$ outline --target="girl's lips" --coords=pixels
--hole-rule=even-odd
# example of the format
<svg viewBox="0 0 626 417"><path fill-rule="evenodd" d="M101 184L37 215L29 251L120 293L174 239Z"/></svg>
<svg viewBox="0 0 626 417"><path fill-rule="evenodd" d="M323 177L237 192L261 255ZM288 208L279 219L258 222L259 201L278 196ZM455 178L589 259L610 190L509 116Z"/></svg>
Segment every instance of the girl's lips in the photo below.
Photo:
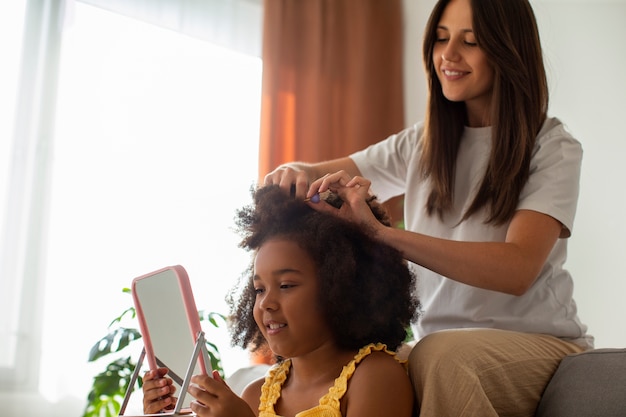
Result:
<svg viewBox="0 0 626 417"><path fill-rule="evenodd" d="M284 327L285 329L286 325L287 324L274 322L270 322L265 324L268 335L274 335L280 332Z"/></svg>

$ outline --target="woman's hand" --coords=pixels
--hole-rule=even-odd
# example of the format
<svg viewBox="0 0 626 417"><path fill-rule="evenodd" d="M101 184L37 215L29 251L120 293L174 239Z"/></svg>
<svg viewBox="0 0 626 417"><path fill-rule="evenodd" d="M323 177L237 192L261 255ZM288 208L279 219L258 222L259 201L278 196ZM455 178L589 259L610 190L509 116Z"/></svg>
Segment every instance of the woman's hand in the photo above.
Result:
<svg viewBox="0 0 626 417"><path fill-rule="evenodd" d="M156 370L150 370L144 375L142 388L143 394L143 408L145 414L156 414L163 410L172 409L175 407L176 399L173 395L176 389L171 378L167 377L168 368L159 368Z"/></svg>
<svg viewBox="0 0 626 417"><path fill-rule="evenodd" d="M314 179L320 178L321 176L331 172L336 172L341 170L346 173L353 176L360 175L360 171L351 158L347 157L316 163L293 162L281 165L264 177L264 185L268 185L275 184L279 185L282 189L300 199L304 199L311 190L309 183Z"/></svg>
<svg viewBox="0 0 626 417"><path fill-rule="evenodd" d="M370 190L371 182L367 179L360 176L351 176L347 171L339 171L332 174L328 174L320 178L312 183L307 194L307 198L311 198L316 194L322 193L326 191L330 191L338 195L343 201L342 206L338 209L324 202L323 200L318 203L311 202L310 205L319 211L329 213L340 217L346 220L360 224L372 228L374 231L384 226L374 216L367 202L372 196Z"/></svg>
<svg viewBox="0 0 626 417"><path fill-rule="evenodd" d="M198 417L254 417L255 414L247 403L240 397L235 394L222 379L217 371L213 371L213 377L206 375L196 375L192 377L188 391L196 400L191 402L191 410L196 413Z"/></svg>
<svg viewBox="0 0 626 417"><path fill-rule="evenodd" d="M292 193L297 198L303 199L308 190L310 178L308 173L303 167L299 167L295 165L281 165L273 171L265 176L264 183L266 185L277 184L288 193Z"/></svg>

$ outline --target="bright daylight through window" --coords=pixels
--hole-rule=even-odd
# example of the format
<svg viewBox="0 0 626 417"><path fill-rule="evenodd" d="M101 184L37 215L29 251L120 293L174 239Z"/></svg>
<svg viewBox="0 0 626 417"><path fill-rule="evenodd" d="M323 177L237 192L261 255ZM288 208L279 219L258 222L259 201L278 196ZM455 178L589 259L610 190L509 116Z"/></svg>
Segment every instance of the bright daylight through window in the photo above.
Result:
<svg viewBox="0 0 626 417"><path fill-rule="evenodd" d="M224 297L229 287L245 268L249 258L237 246L238 238L232 231L234 210L250 201L249 189L257 180L258 137L260 104L261 59L239 54L176 32L160 28L76 2L75 14L65 29L62 47L52 179L50 229L47 262L41 386L52 399L68 392L86 393L95 370L85 365L90 347L105 334L109 322L133 302L121 289L130 286L132 278L168 265L182 264L189 273L198 308L226 314ZM222 352L225 371L229 373L246 362L246 353L230 349L226 328L213 337Z"/></svg>

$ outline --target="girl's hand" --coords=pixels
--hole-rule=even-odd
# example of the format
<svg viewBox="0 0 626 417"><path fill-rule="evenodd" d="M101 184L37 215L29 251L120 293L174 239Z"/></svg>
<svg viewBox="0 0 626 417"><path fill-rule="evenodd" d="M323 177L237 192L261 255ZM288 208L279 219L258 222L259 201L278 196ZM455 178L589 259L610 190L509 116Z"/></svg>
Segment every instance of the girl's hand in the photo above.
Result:
<svg viewBox="0 0 626 417"><path fill-rule="evenodd" d="M316 194L322 193L328 190L339 195L343 202L342 206L338 209L324 202L323 200L318 203L312 201L310 205L319 211L333 214L347 220L367 226L375 230L384 226L376 219L366 201L373 196L370 191L371 181L360 176L351 176L345 171L339 171L332 174L328 174L320 178L312 183L307 194L307 198L311 198Z"/></svg>
<svg viewBox="0 0 626 417"><path fill-rule="evenodd" d="M247 403L233 392L222 379L217 371L213 371L213 377L206 375L196 375L192 377L188 391L196 400L191 402L191 410L196 413L198 417L254 417L255 414Z"/></svg>
<svg viewBox="0 0 626 417"><path fill-rule="evenodd" d="M176 389L171 378L167 377L168 368L159 368L156 370L150 370L144 375L142 388L143 394L143 408L145 414L156 414L163 410L172 409L175 407L176 399L173 395Z"/></svg>

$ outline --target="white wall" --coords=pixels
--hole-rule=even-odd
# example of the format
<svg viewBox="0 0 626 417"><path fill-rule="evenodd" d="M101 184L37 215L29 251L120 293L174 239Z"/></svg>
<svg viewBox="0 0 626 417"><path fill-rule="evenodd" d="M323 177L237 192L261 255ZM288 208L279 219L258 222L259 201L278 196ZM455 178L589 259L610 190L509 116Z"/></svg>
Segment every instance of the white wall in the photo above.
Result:
<svg viewBox="0 0 626 417"><path fill-rule="evenodd" d="M626 26L622 24L626 15L626 1L601 1L536 0L532 2L539 24L549 78L551 95L550 115L560 118L583 145L584 155L578 213L569 246L569 258L566 265L575 279L575 294L581 319L589 326L589 332L596 337L596 347L626 347L626 273L621 270L621 261L626 259L626 225L621 218L626 212L626 134L620 123L626 119L626 47ZM406 80L407 102L406 119L408 124L423 118L425 86L421 60L421 39L426 20L435 1L404 0L405 9L409 15L406 21L407 76Z"/></svg>
<svg viewBox="0 0 626 417"><path fill-rule="evenodd" d="M623 299L626 289L626 275L621 268L621 262L626 256L626 226L621 218L626 211L626 196L623 191L626 178L626 165L622 159L626 153L626 134L620 123L625 116L626 78L617 74L626 67L626 48L622 45L626 37L626 27L622 24L626 15L626 2L560 5L548 2L537 6L548 61L551 67L552 97L552 113L562 118L583 144L584 155L579 205L575 229L572 239L568 264L575 278L577 286L575 292L581 316L588 324L598 347L626 346L626 304Z"/></svg>

